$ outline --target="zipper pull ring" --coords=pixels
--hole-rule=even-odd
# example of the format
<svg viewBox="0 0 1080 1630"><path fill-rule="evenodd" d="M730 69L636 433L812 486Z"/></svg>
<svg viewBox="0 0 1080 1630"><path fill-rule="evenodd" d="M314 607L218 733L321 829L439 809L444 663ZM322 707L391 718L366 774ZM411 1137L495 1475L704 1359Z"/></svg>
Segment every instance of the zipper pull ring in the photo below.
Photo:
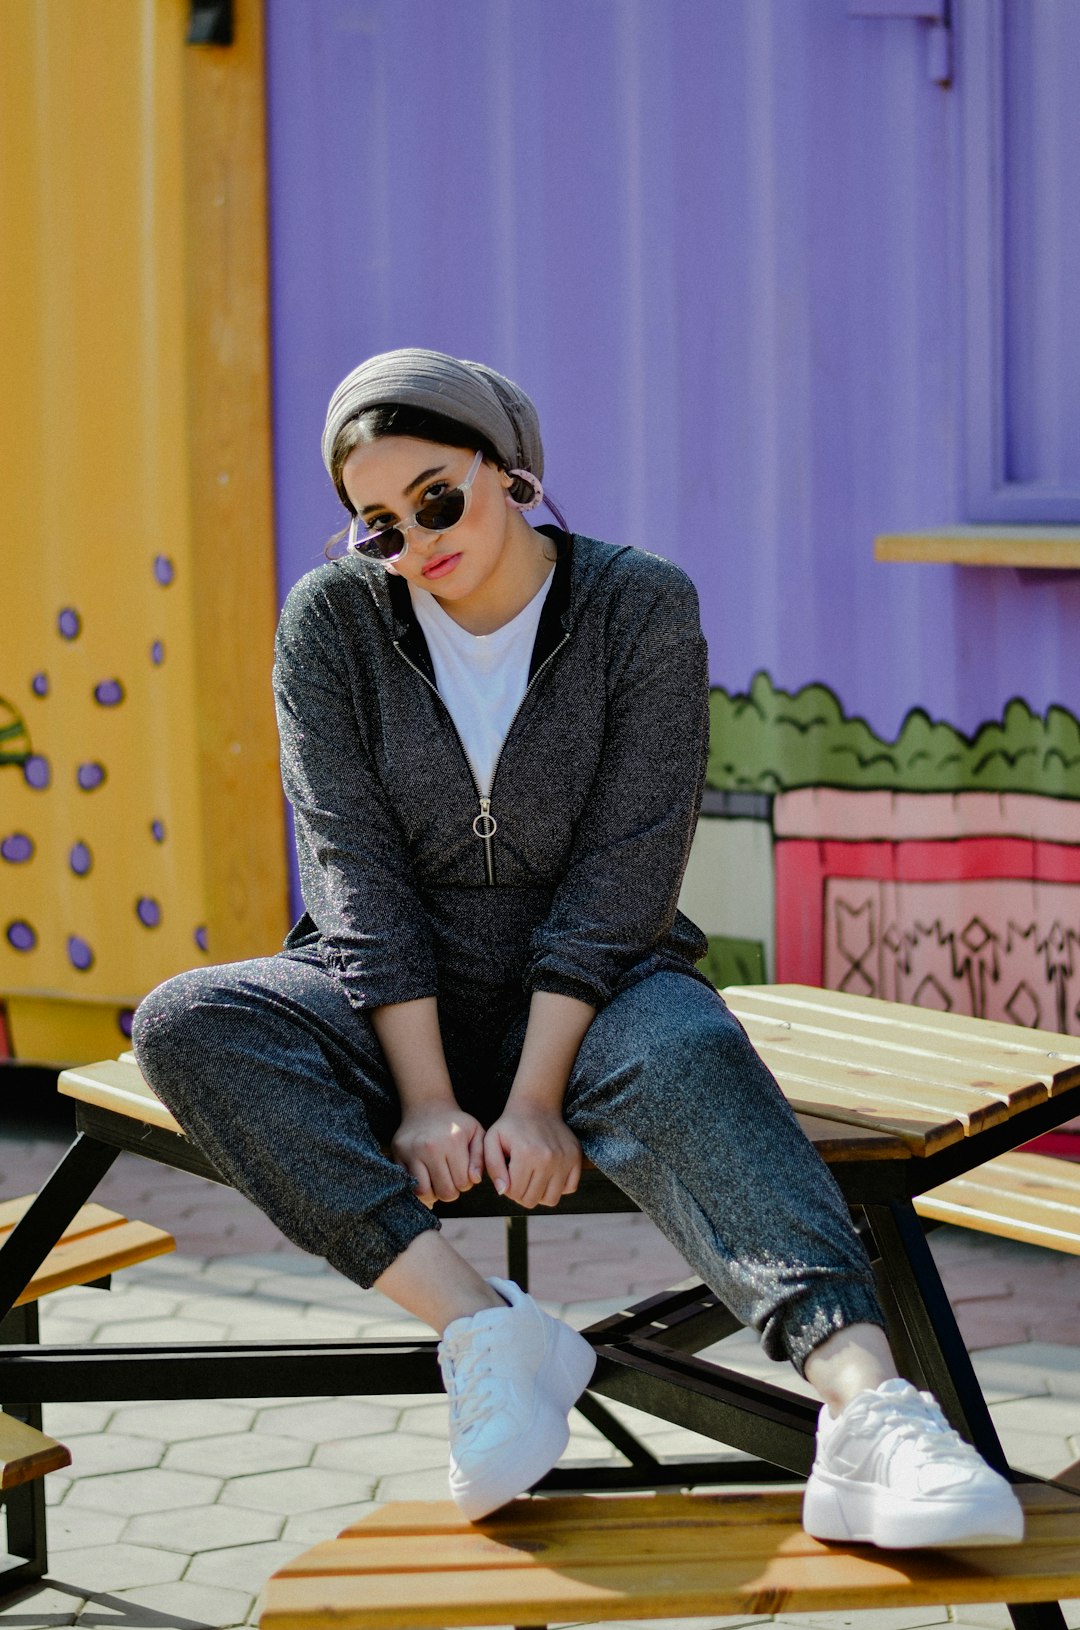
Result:
<svg viewBox="0 0 1080 1630"><path fill-rule="evenodd" d="M480 798L480 814L473 818L472 829L477 837L484 841L489 841L495 834L497 830L497 822L495 818L490 812L490 798Z"/></svg>

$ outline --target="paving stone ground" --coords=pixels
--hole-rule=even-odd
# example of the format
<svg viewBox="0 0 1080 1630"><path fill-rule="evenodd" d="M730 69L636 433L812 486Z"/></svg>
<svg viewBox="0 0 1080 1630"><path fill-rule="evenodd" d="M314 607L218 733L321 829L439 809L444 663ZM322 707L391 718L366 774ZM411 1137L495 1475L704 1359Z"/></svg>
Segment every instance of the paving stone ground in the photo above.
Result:
<svg viewBox="0 0 1080 1630"><path fill-rule="evenodd" d="M0 1630L44 1630L73 1625L95 1630L214 1630L257 1624L259 1590L275 1567L384 1500L445 1495L446 1409L440 1395L48 1406L45 1427L72 1448L73 1466L48 1478L50 1577L0 1610ZM420 1328L374 1291L362 1292L287 1244L238 1194L123 1154L95 1194L100 1202L171 1229L179 1250L118 1275L110 1293L78 1288L55 1294L42 1303L43 1341L70 1343L414 1335ZM952 1230L940 1230L931 1242L1007 1452L1016 1464L1053 1475L1080 1461L1080 1268L1074 1258ZM548 1307L582 1325L685 1276L685 1264L645 1218L541 1218L531 1224L532 1289ZM9 1125L0 1135L0 1197L29 1192L41 1182L63 1149L63 1133ZM869 1630L908 1630L940 1623L996 1628L1009 1622L1003 1607L883 1612L860 1616ZM447 1234L487 1273L504 1268L502 1225L493 1219L450 1225ZM715 1445L661 1422L622 1410L655 1452L670 1456L715 1451ZM745 1332L722 1344L724 1361L790 1385L791 1370L768 1362ZM788 1615L785 1619L688 1621L699 1625L767 1622L844 1630L856 1617ZM609 1446L576 1416L568 1457L604 1457ZM1069 1630L1080 1630L1080 1601L1065 1605Z"/></svg>

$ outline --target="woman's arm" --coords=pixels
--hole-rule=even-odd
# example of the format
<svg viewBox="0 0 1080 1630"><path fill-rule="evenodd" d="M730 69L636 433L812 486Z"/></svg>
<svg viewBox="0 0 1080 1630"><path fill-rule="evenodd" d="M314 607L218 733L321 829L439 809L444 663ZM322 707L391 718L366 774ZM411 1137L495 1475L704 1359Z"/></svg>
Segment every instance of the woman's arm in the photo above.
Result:
<svg viewBox="0 0 1080 1630"><path fill-rule="evenodd" d="M581 1173L581 1146L562 1118L562 1106L567 1083L582 1040L595 1014L595 1008L575 998L552 992L535 992L531 1000L526 1034L516 1075L504 1112L488 1131L483 1143L486 1168L498 1192L530 1209L536 1205L554 1206L562 1195L575 1192Z"/></svg>
<svg viewBox="0 0 1080 1630"><path fill-rule="evenodd" d="M610 999L624 973L655 950L670 932L700 805L708 748L708 668L696 592L684 572L651 556L635 563L610 600L602 677L607 697L602 756L575 832L573 846L547 916L534 933L524 985L532 992L558 992L601 1008Z"/></svg>
<svg viewBox="0 0 1080 1630"><path fill-rule="evenodd" d="M354 1008L366 1010L435 995L437 978L429 921L417 896L412 862L400 824L377 774L357 717L365 698L357 695L346 653L352 634L323 573L314 573L293 588L281 618L275 646L274 691L280 738L282 781L294 813L303 901L320 937L320 951Z"/></svg>
<svg viewBox="0 0 1080 1630"><path fill-rule="evenodd" d="M416 1183L416 1195L425 1205L452 1200L482 1180L484 1131L480 1123L461 1109L456 1102L445 1059L435 998L422 998L373 1009L370 1017L402 1102L402 1120L390 1146L395 1159L409 1171Z"/></svg>

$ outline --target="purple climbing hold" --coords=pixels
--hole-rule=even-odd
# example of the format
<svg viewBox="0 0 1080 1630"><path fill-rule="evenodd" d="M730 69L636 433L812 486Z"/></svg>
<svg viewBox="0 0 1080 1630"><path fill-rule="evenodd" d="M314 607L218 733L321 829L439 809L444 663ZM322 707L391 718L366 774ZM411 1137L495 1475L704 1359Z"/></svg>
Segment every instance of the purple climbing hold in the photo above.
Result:
<svg viewBox="0 0 1080 1630"><path fill-rule="evenodd" d="M31 684L32 693L36 696L40 698L46 697L49 693L49 677L44 671L40 671L32 677Z"/></svg>
<svg viewBox="0 0 1080 1630"><path fill-rule="evenodd" d="M194 939L195 943L200 950L204 952L208 951L208 937L205 925L199 925L194 931Z"/></svg>
<svg viewBox="0 0 1080 1630"><path fill-rule="evenodd" d="M8 924L6 931L6 936L9 943L16 951L27 952L33 950L37 943L37 935L32 926L24 920L15 920Z"/></svg>
<svg viewBox="0 0 1080 1630"><path fill-rule="evenodd" d="M68 957L73 967L80 971L88 971L93 964L94 958L93 951L86 941L78 936L73 935L68 938L67 945Z"/></svg>
<svg viewBox="0 0 1080 1630"><path fill-rule="evenodd" d="M49 786L51 779L51 769L48 759L39 754L32 754L25 761L23 765L23 773L26 783L35 790L44 790Z"/></svg>
<svg viewBox="0 0 1080 1630"><path fill-rule="evenodd" d="M79 840L72 847L69 853L69 862L70 868L77 876L86 876L93 867L93 855L87 844Z"/></svg>
<svg viewBox="0 0 1080 1630"><path fill-rule="evenodd" d="M95 701L101 706L110 707L116 706L123 701L125 693L122 683L115 678L103 681L96 686L93 693Z"/></svg>
<svg viewBox="0 0 1080 1630"><path fill-rule="evenodd" d="M100 762L91 761L79 765L77 772L77 783L81 790L90 791L100 786L106 780L106 769Z"/></svg>
<svg viewBox="0 0 1080 1630"><path fill-rule="evenodd" d="M140 897L136 904L136 914L140 922L147 927L156 927L160 924L162 912L159 902L151 897Z"/></svg>
<svg viewBox="0 0 1080 1630"><path fill-rule="evenodd" d="M158 554L154 559L154 575L158 583L166 587L173 582L175 577L175 567L173 561L167 556Z"/></svg>
<svg viewBox="0 0 1080 1630"><path fill-rule="evenodd" d="M64 639L73 640L80 634L82 625L80 614L73 607L65 607L60 612L57 619L59 632Z"/></svg>
<svg viewBox="0 0 1080 1630"><path fill-rule="evenodd" d="M164 823L159 819L154 819L150 824L150 832L155 842L160 843L164 843L166 834Z"/></svg>
<svg viewBox="0 0 1080 1630"><path fill-rule="evenodd" d="M126 1038L130 1039L132 1035L134 1012L135 1011L129 1008L118 1010L117 1018L118 1026L120 1031Z"/></svg>
<svg viewBox="0 0 1080 1630"><path fill-rule="evenodd" d="M151 643L150 654L152 663L157 666L163 663L165 656L165 649L162 640L156 640Z"/></svg>
<svg viewBox="0 0 1080 1630"><path fill-rule="evenodd" d="M6 861L13 864L20 864L29 861L34 853L34 844L29 835L19 832L14 832L0 840L0 856Z"/></svg>

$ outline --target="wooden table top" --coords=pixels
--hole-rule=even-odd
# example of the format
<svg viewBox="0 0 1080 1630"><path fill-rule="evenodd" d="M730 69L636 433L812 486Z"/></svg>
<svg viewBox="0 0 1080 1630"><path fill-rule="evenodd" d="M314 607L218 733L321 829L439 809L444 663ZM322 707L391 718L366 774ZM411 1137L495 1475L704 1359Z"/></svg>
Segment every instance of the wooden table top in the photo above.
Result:
<svg viewBox="0 0 1080 1630"><path fill-rule="evenodd" d="M811 1139L829 1162L927 1156L1080 1084L1080 1038L804 986L730 986L722 994L779 1082ZM64 1071L58 1089L71 1097L179 1134L182 1129L143 1079L132 1052L117 1058Z"/></svg>

